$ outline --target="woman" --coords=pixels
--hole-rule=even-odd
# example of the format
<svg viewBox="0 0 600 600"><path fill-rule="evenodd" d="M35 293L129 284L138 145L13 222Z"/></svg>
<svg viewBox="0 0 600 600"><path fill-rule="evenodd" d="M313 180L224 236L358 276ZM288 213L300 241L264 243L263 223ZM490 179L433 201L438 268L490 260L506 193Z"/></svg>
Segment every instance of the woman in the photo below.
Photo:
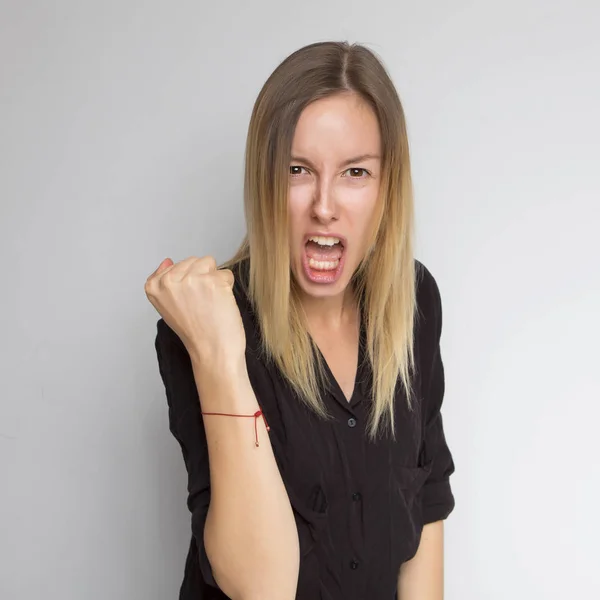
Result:
<svg viewBox="0 0 600 600"><path fill-rule="evenodd" d="M320 42L294 52L273 72L258 96L249 125L245 173L246 238L234 258L218 269L212 257L163 262L146 282L146 295L161 315L155 346L168 401L170 429L181 445L189 477L188 506L191 513L192 538L179 599L220 599L441 600L443 593L443 521L455 507L449 479L455 468L444 434L440 411L444 390L443 364L440 357L441 305L437 284L428 270L412 256L413 207L407 134L402 107L390 78L374 54L363 46Z"/></svg>

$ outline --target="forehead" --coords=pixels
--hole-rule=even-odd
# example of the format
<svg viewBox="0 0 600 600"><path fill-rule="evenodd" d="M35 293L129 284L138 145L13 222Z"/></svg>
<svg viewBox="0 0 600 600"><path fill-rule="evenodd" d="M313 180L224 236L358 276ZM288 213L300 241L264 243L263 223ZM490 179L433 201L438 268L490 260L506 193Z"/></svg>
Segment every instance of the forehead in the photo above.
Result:
<svg viewBox="0 0 600 600"><path fill-rule="evenodd" d="M307 106L301 114L295 130L292 146L292 153L313 158L318 157L336 160L342 157L371 153L377 155L380 151L381 139L378 120L371 106L356 94L340 94L318 100Z"/></svg>

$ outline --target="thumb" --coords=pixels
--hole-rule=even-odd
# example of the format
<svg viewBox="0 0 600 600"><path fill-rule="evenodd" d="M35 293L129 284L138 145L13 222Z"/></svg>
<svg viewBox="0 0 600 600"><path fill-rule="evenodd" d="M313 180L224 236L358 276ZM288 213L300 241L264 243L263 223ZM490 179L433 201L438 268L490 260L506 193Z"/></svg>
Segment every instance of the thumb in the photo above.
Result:
<svg viewBox="0 0 600 600"><path fill-rule="evenodd" d="M156 272L158 274L162 272L164 270L170 267L174 264L173 260L169 258L165 258L161 263L158 268Z"/></svg>
<svg viewBox="0 0 600 600"><path fill-rule="evenodd" d="M148 276L147 281L150 281L154 276L159 275L163 272L174 265L173 261L169 258L167 258L162 261L157 269L152 273Z"/></svg>

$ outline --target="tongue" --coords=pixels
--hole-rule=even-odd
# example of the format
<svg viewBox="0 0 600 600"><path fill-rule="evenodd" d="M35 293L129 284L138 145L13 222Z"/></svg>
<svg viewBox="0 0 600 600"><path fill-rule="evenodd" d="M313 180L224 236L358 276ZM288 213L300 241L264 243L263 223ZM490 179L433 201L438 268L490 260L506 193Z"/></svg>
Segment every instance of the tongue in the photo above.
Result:
<svg viewBox="0 0 600 600"><path fill-rule="evenodd" d="M306 253L308 257L318 261L331 261L339 259L341 257L343 250L340 244L336 244L332 246L322 246L315 242L309 241L306 245Z"/></svg>

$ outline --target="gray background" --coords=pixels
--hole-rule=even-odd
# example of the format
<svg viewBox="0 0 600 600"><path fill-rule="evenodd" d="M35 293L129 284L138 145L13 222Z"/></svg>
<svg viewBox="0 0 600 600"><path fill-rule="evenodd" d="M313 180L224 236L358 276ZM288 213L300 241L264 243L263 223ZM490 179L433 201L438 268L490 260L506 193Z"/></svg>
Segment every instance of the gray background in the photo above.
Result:
<svg viewBox="0 0 600 600"><path fill-rule="evenodd" d="M399 89L407 114L412 147L418 219L417 255L436 275L444 302L443 351L447 375L445 424L457 467L453 481L458 507L446 524L446 597L450 600L520 600L600 597L599 560L598 374L600 285L598 268L600 93L599 4L592 1L328 1L282 2L34 1L0 2L0 249L2 257L0 331L0 598L8 600L160 600L177 597L189 536L185 471L179 448L167 429L166 403L153 348L157 315L144 296L144 280L163 258L210 254L223 261L242 237L242 165L246 128L253 102L266 77L287 54L307 43L329 38L365 42L383 57Z"/></svg>

